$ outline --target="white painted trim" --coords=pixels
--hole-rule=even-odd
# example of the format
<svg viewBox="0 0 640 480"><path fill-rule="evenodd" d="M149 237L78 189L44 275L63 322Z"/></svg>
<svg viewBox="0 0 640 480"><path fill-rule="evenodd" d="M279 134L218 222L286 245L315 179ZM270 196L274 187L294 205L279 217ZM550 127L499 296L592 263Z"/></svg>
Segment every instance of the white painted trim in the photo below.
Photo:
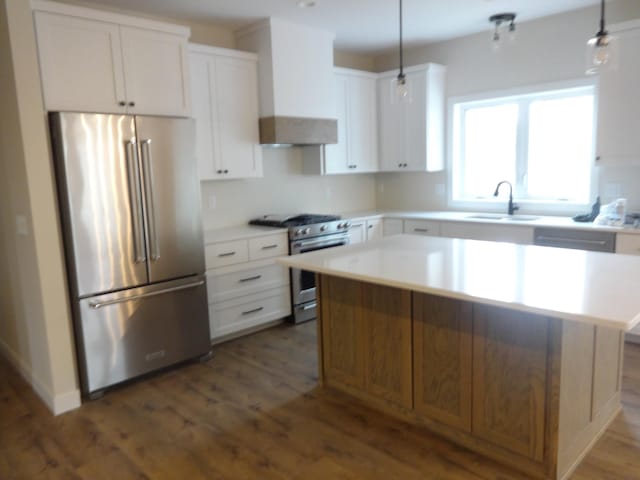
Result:
<svg viewBox="0 0 640 480"><path fill-rule="evenodd" d="M54 415L59 415L66 412L80 407L81 403L80 391L77 389L67 392L61 394L53 395L49 387L44 384L33 372L30 366L2 339L0 339L0 353L7 359L26 381Z"/></svg>
<svg viewBox="0 0 640 480"><path fill-rule="evenodd" d="M35 11L40 11L101 21L115 23L121 25L159 31L189 38L191 31L189 27L126 15L72 5L46 0L31 0L31 8Z"/></svg>
<svg viewBox="0 0 640 480"><path fill-rule="evenodd" d="M228 57L232 58L257 62L259 56L255 53L238 50L217 47L213 47L208 45L193 43L188 44L189 53L193 53Z"/></svg>

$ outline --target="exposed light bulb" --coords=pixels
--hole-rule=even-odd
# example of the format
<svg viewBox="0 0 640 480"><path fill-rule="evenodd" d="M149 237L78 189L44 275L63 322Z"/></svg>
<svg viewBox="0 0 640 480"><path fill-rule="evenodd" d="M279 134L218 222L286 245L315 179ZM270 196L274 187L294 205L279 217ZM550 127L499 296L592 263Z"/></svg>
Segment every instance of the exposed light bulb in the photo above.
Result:
<svg viewBox="0 0 640 480"><path fill-rule="evenodd" d="M612 38L608 34L604 33L605 34L599 34L588 41L587 74L595 74L612 63L612 57L613 55L611 42Z"/></svg>
<svg viewBox="0 0 640 480"><path fill-rule="evenodd" d="M411 103L412 98L411 98L409 86L407 83L406 78L404 74L400 74L392 80L395 96L398 101L402 103Z"/></svg>

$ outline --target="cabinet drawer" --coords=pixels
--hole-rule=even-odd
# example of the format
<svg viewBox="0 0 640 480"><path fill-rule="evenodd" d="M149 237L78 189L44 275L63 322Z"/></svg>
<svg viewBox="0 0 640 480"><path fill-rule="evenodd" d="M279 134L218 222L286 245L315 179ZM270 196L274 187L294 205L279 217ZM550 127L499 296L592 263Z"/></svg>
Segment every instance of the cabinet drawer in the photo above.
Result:
<svg viewBox="0 0 640 480"><path fill-rule="evenodd" d="M264 323L285 317L291 314L289 287L281 287L264 292L210 305L210 322L212 338L219 337L257 326Z"/></svg>
<svg viewBox="0 0 640 480"><path fill-rule="evenodd" d="M272 264L264 266L251 268L231 273L219 274L215 270L207 272L208 294L209 303L220 302L246 295L251 294L278 287L288 286L290 282L289 277L289 269L279 264Z"/></svg>
<svg viewBox="0 0 640 480"><path fill-rule="evenodd" d="M207 245L205 249L206 257L206 264L207 268L213 268L225 266L243 262L247 262L249 257L248 252L248 245L246 240L238 240L236 241L223 242L209 245Z"/></svg>
<svg viewBox="0 0 640 480"><path fill-rule="evenodd" d="M616 234L616 241L615 252L617 253L633 255L640 255L640 235L636 234Z"/></svg>
<svg viewBox="0 0 640 480"><path fill-rule="evenodd" d="M439 222L428 221L424 220L404 220L404 227L403 232L407 234L427 235L434 236L440 236L440 226Z"/></svg>
<svg viewBox="0 0 640 480"><path fill-rule="evenodd" d="M255 260L286 255L288 254L288 242L286 234L278 234L249 239L249 256L250 260Z"/></svg>

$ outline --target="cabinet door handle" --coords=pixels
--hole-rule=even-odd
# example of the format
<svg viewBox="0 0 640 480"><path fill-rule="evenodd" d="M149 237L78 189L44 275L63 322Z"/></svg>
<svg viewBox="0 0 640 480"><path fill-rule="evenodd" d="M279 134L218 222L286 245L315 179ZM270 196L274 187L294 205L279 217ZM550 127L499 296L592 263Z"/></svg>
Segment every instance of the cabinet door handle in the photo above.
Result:
<svg viewBox="0 0 640 480"><path fill-rule="evenodd" d="M126 102L124 101L120 101L119 100L118 105L123 107L126 106Z"/></svg>
<svg viewBox="0 0 640 480"><path fill-rule="evenodd" d="M372 229L373 227L373 225L368 225L368 229Z"/></svg>
<svg viewBox="0 0 640 480"><path fill-rule="evenodd" d="M225 169L223 172L224 174L228 174L229 172L229 170Z"/></svg>
<svg viewBox="0 0 640 480"><path fill-rule="evenodd" d="M247 315L251 314L256 313L263 310L265 308L263 307L259 307L251 310L245 311L242 312L242 315Z"/></svg>
<svg viewBox="0 0 640 480"><path fill-rule="evenodd" d="M417 232L426 233L430 230L426 228L414 228L414 232Z"/></svg>
<svg viewBox="0 0 640 480"><path fill-rule="evenodd" d="M254 281L259 279L262 278L262 275L256 275L254 276L240 279L239 282L243 283L246 282Z"/></svg>
<svg viewBox="0 0 640 480"><path fill-rule="evenodd" d="M218 254L218 257L227 257L235 255L236 253L234 250L233 252L229 252L223 253Z"/></svg>
<svg viewBox="0 0 640 480"><path fill-rule="evenodd" d="M128 103L128 106L133 107L135 107L135 102L131 101Z"/></svg>
<svg viewBox="0 0 640 480"><path fill-rule="evenodd" d="M274 245L270 245L264 246L263 245L262 250L267 250L276 248L279 246L276 244L272 244Z"/></svg>

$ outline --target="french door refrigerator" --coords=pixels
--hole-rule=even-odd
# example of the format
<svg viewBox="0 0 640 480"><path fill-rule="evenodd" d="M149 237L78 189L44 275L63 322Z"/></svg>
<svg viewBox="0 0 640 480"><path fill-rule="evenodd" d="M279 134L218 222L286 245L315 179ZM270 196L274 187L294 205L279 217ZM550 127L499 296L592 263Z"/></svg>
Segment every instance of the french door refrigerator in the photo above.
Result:
<svg viewBox="0 0 640 480"><path fill-rule="evenodd" d="M49 116L74 323L79 371L83 394L93 397L100 395L105 388L143 374L192 358L207 354L211 349L208 315L204 254L200 209L199 186L195 157L193 120L187 119L141 116L51 112Z"/></svg>

